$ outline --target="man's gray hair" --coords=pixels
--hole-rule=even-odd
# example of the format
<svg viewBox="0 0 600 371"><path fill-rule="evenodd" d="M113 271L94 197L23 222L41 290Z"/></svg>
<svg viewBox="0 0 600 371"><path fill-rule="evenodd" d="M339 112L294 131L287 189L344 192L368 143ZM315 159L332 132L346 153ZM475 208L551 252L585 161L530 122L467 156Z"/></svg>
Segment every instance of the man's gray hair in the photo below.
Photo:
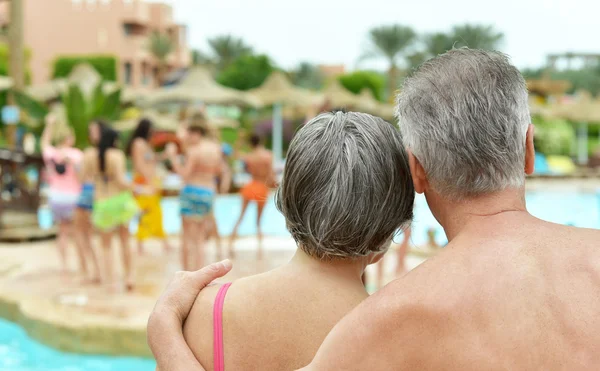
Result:
<svg viewBox="0 0 600 371"><path fill-rule="evenodd" d="M300 248L311 256L320 259L328 259L360 257L387 250L395 231L410 224L413 213L414 189L400 133L397 127L379 118L363 113L337 111L333 113L323 113L304 125L294 137L288 150L283 179L276 195L276 205L285 217L287 227Z"/></svg>
<svg viewBox="0 0 600 371"><path fill-rule="evenodd" d="M433 188L446 197L457 199L520 187L524 184L524 166L526 134L530 119L526 84L518 69L512 65L506 55L496 52L462 48L450 51L426 62L410 77L406 79L397 98L397 115L405 145L421 163Z"/></svg>

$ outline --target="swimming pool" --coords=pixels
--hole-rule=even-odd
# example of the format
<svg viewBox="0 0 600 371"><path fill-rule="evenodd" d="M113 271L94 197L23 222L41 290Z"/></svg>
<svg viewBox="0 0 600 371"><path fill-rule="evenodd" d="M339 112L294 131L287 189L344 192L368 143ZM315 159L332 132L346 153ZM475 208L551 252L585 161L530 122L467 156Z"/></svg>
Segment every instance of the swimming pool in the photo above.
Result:
<svg viewBox="0 0 600 371"><path fill-rule="evenodd" d="M0 319L0 370L5 371L110 371L154 371L156 366L154 361L150 359L127 357L116 357L94 356L65 353L49 348L29 338L25 332L18 326L10 322Z"/></svg>
<svg viewBox="0 0 600 371"><path fill-rule="evenodd" d="M527 205L530 212L539 218L553 222L589 228L600 228L600 196L594 193L582 193L574 191L528 191L526 197ZM443 244L447 242L443 231L429 210L423 195L417 195L414 215L413 232L411 239L413 244L420 245L426 242L426 233L428 229L433 228L437 231L436 238L438 243ZM226 195L217 197L215 205L215 213L220 233L225 236L230 234L240 213L242 202L239 195ZM272 236L289 237L282 214L276 208L272 196L265 208L261 224L264 234ZM181 226L181 222L177 198L167 198L162 201L163 209L163 223L168 233L179 233ZM256 235L256 206L251 204L241 225L239 234L243 236ZM40 209L39 218L41 227L49 227L53 223L48 209ZM136 225L134 221L131 228L135 231Z"/></svg>

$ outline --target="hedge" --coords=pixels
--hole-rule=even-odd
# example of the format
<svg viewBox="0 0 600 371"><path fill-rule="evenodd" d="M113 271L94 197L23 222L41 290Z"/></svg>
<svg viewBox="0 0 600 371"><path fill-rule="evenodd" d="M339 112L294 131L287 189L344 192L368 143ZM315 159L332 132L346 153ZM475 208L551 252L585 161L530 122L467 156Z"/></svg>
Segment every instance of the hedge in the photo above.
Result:
<svg viewBox="0 0 600 371"><path fill-rule="evenodd" d="M380 73L368 71L356 71L351 73L343 75L338 78L341 84L347 89L355 94L359 94L363 88L369 88L377 100L382 101L385 84L385 78Z"/></svg>
<svg viewBox="0 0 600 371"><path fill-rule="evenodd" d="M82 63L88 63L97 70L104 80L111 81L117 81L118 60L115 56L66 56L64 57L59 57L54 61L53 68L53 77L56 78L67 77L75 66Z"/></svg>

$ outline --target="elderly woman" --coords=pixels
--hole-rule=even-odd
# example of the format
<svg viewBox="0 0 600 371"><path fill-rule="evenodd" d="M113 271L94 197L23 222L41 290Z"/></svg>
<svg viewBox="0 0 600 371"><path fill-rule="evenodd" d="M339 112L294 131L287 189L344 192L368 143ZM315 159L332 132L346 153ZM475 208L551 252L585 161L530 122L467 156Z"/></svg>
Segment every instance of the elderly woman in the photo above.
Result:
<svg viewBox="0 0 600 371"><path fill-rule="evenodd" d="M288 229L297 243L298 249L289 263L266 273L241 279L224 285L205 288L198 297L184 327L185 339L198 360L206 370L241 369L289 370L304 366L311 360L327 334L340 319L368 296L360 278L366 266L377 261L388 248L396 231L407 226L412 218L414 191L398 128L369 114L336 112L322 114L307 123L296 135L289 148L283 179L277 195L277 207L285 216Z"/></svg>

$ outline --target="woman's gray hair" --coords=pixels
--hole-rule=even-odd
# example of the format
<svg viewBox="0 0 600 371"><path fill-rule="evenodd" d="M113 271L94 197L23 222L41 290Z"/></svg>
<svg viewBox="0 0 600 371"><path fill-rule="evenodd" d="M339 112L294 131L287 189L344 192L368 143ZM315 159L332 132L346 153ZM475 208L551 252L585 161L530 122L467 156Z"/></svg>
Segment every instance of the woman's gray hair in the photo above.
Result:
<svg viewBox="0 0 600 371"><path fill-rule="evenodd" d="M463 48L450 51L426 62L411 77L406 79L397 98L397 115L405 144L422 165L433 188L439 193L451 199L459 199L523 186L526 132L530 121L526 84L518 69L512 65L506 55L496 52Z"/></svg>
<svg viewBox="0 0 600 371"><path fill-rule="evenodd" d="M286 218L287 228L301 249L311 256L320 259L350 258L366 256L372 253L386 250L395 232L409 224L413 214L414 190L406 155L398 128L382 119L363 113L340 112L324 113L313 119L298 131L291 143L287 156L283 179L276 195L276 205Z"/></svg>

